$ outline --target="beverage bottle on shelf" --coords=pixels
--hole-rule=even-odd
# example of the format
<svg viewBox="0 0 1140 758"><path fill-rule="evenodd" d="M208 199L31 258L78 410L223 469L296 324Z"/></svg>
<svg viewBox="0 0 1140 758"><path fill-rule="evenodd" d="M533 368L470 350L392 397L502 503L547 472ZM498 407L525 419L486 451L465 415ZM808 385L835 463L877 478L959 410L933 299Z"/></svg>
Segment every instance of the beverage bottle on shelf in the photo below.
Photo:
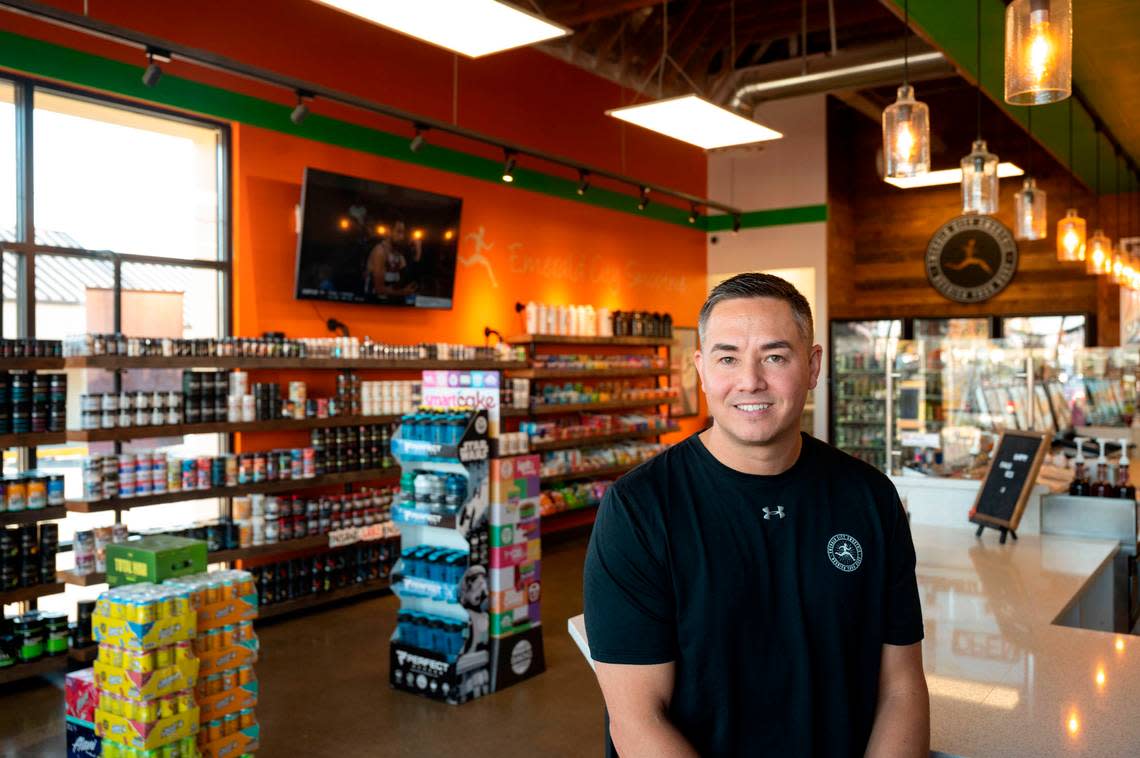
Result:
<svg viewBox="0 0 1140 758"><path fill-rule="evenodd" d="M538 333L538 307L534 301L528 301L525 307L525 325L527 334L534 334Z"/></svg>
<svg viewBox="0 0 1140 758"><path fill-rule="evenodd" d="M1129 460L1127 456L1127 451L1129 443L1128 438L1121 438L1119 441L1121 445L1122 453L1118 465L1118 472L1116 485L1113 489L1113 496L1119 498L1135 500L1136 492L1135 487L1129 482Z"/></svg>
<svg viewBox="0 0 1140 758"><path fill-rule="evenodd" d="M1076 454L1074 460L1074 477L1069 486L1069 494L1075 496L1087 496L1090 489L1085 464L1083 445L1087 438L1077 437L1074 440L1076 444Z"/></svg>
<svg viewBox="0 0 1140 758"><path fill-rule="evenodd" d="M1112 486L1108 474L1108 464L1105 452L1107 441L1101 437L1096 440L1100 447L1100 452L1097 462L1097 468L1096 479L1091 485L1089 494L1095 497L1104 497L1111 496L1111 492Z"/></svg>
<svg viewBox="0 0 1140 758"><path fill-rule="evenodd" d="M546 328L548 316L548 306L544 303L539 302L536 306L536 320L535 329L529 332L530 334L539 335L548 333Z"/></svg>

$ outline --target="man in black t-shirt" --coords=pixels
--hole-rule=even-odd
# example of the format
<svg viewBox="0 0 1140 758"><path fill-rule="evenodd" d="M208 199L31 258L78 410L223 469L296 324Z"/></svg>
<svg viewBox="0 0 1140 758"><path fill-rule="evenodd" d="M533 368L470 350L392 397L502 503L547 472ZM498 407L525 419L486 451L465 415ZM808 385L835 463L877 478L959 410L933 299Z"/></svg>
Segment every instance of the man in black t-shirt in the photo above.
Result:
<svg viewBox="0 0 1140 758"><path fill-rule="evenodd" d="M585 566L585 617L588 641L609 715L607 753L623 756L927 756L929 743L929 706L921 655L923 628L915 575L915 556L907 519L891 481L875 469L798 430L806 395L817 383L821 360L808 303L790 283L768 274L742 274L713 288L699 317L700 350L694 357L714 424L624 476L606 493L591 538Z"/></svg>

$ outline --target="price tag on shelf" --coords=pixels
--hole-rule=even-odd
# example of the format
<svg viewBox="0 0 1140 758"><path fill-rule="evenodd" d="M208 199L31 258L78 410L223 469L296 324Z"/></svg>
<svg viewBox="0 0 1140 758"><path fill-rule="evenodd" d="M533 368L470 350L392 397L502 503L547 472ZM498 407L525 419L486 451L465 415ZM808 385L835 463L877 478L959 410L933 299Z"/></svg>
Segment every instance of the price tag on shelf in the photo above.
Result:
<svg viewBox="0 0 1140 758"><path fill-rule="evenodd" d="M385 535L383 524L374 524L369 526L359 527L351 527L329 532L329 549L338 548L365 541L381 540Z"/></svg>

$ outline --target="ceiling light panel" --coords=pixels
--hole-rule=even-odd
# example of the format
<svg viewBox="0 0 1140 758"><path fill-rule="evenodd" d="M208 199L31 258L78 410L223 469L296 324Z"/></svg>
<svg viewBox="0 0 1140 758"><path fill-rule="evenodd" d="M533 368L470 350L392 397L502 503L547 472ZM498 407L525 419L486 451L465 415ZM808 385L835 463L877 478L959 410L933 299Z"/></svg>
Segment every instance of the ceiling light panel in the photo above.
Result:
<svg viewBox="0 0 1140 758"><path fill-rule="evenodd" d="M886 178L883 180L894 186L906 189L961 183L962 173L960 168L954 168L927 172L913 177ZM998 163L997 175L999 179L1024 175L1024 170L1010 162Z"/></svg>
<svg viewBox="0 0 1140 758"><path fill-rule="evenodd" d="M738 115L693 95L689 95L609 110L606 114L622 120L705 149L711 149L778 139L782 137L781 133Z"/></svg>
<svg viewBox="0 0 1140 758"><path fill-rule="evenodd" d="M475 58L568 35L571 30L496 0L315 0L321 3L398 32L469 57Z"/></svg>

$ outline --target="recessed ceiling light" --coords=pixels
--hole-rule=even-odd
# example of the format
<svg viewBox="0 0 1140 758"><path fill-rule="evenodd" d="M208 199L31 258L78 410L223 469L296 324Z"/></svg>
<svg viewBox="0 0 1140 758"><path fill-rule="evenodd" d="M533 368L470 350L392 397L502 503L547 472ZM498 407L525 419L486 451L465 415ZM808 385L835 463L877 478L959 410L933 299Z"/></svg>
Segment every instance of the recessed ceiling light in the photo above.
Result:
<svg viewBox="0 0 1140 758"><path fill-rule="evenodd" d="M884 178L884 181L894 186L906 189L961 183L962 173L960 168L932 171L911 177ZM998 164L998 179L1024 175L1024 170L1010 162L1003 162Z"/></svg>
<svg viewBox="0 0 1140 758"><path fill-rule="evenodd" d="M440 47L474 58L569 35L571 30L497 0L315 0L371 22Z"/></svg>
<svg viewBox="0 0 1140 758"><path fill-rule="evenodd" d="M687 95L609 110L606 114L705 149L710 149L777 139L784 135L776 131L724 109L695 95Z"/></svg>

